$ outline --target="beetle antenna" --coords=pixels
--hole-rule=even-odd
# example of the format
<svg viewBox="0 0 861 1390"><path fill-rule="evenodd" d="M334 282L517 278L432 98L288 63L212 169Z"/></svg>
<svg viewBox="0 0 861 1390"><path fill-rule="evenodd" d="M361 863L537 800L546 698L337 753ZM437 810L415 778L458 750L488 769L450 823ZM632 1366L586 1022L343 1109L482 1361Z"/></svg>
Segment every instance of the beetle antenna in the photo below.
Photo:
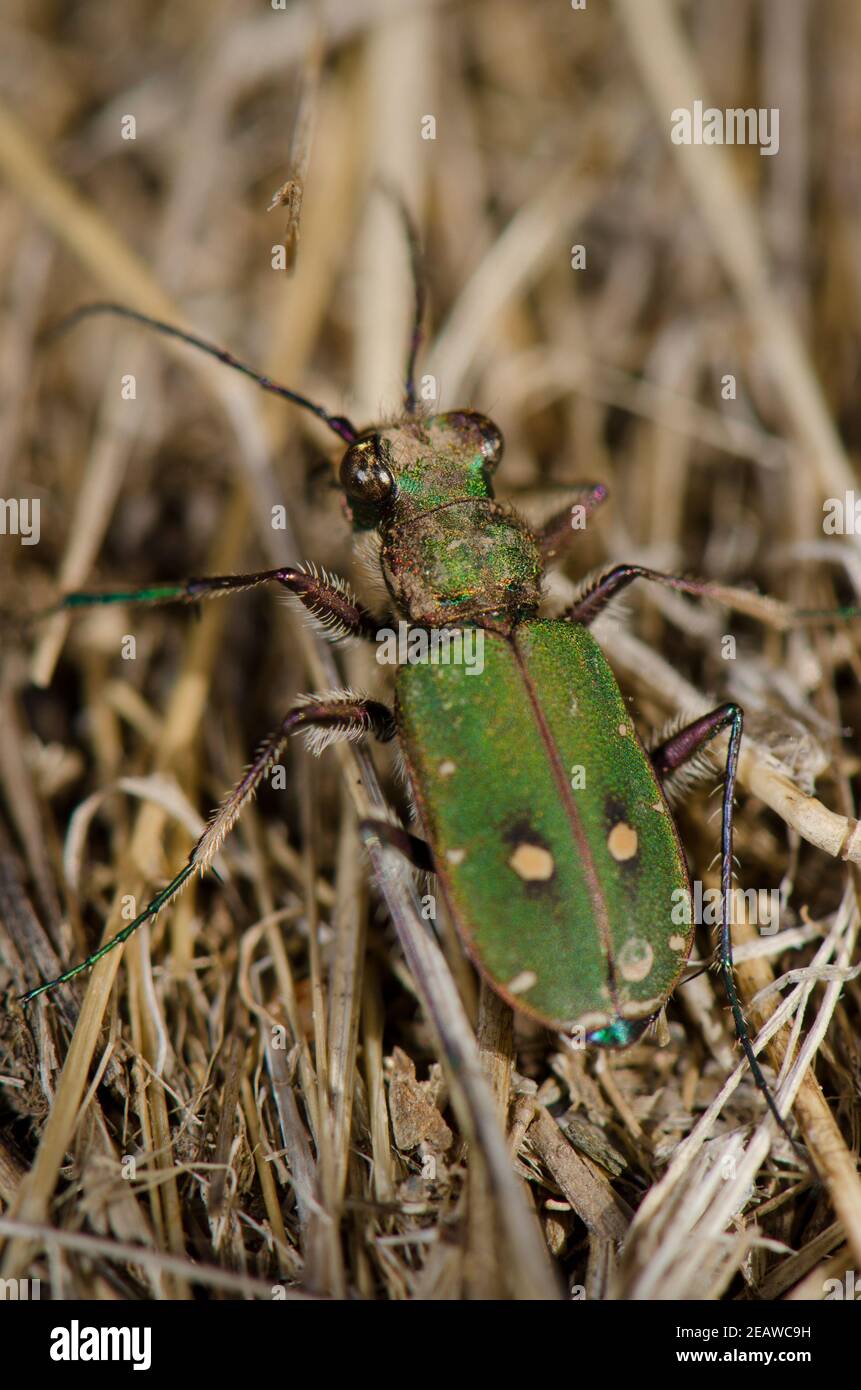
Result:
<svg viewBox="0 0 861 1390"><path fill-rule="evenodd" d="M302 395L275 382L223 349L176 326L120 304L108 302L96 302L78 308L42 335L41 344L49 343L75 326L84 319L99 314L111 314L144 325L196 348L253 380L263 390L273 393L314 414L348 444L356 440L359 433L347 418L330 414L325 408Z"/></svg>
<svg viewBox="0 0 861 1390"><path fill-rule="evenodd" d="M402 194L384 179L379 179L379 185L382 192L391 200L401 220L408 246L414 299L411 333L404 376L405 382L405 409L411 416L416 413L417 399L415 385L415 366L423 335L423 325L427 296L427 286L421 242L417 226Z"/></svg>
<svg viewBox="0 0 861 1390"><path fill-rule="evenodd" d="M422 341L427 289L422 251L417 229L405 204L401 202L401 209L408 240L414 295L413 319L405 373L405 404L407 412L412 415L416 410L415 370L418 352Z"/></svg>

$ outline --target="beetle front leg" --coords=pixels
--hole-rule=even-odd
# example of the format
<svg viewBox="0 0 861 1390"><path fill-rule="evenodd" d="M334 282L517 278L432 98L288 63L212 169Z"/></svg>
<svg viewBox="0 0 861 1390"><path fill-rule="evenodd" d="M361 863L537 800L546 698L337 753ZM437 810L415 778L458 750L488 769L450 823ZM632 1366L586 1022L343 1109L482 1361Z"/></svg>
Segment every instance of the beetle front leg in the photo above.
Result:
<svg viewBox="0 0 861 1390"><path fill-rule="evenodd" d="M565 620L588 626L597 619L611 600L638 578L644 578L671 588L700 598L709 596L711 586L706 582L686 579L634 564L620 564L612 569L588 588L564 615Z"/></svg>
<svg viewBox="0 0 861 1390"><path fill-rule="evenodd" d="M127 591L83 591L69 593L39 617L90 606L129 604L150 606L173 602L197 602L207 598L242 592L270 583L279 584L298 600L332 640L352 636L373 640L381 624L361 605L346 582L310 565L300 565L243 574L191 578L175 583L158 584Z"/></svg>
<svg viewBox="0 0 861 1390"><path fill-rule="evenodd" d="M725 769L721 825L721 920L719 946L719 963L724 986L730 1005L738 1037L756 1083L781 1130L802 1162L809 1162L792 1136L763 1074L754 1050L734 978L732 932L733 807L739 754L743 729L743 711L736 703L727 702L679 730L652 751L651 757L656 773L662 782L698 754L722 731L729 730Z"/></svg>
<svg viewBox="0 0 861 1390"><path fill-rule="evenodd" d="M599 616L613 597L639 577L700 599L710 599L780 631L786 631L796 626L844 622L861 617L861 607L849 606L819 610L794 608L770 596L717 583L670 574L634 564L619 564L586 588L571 608L563 616L564 620L588 626Z"/></svg>
<svg viewBox="0 0 861 1390"><path fill-rule="evenodd" d="M319 754L329 743L341 738L358 739L370 734L384 742L393 739L396 731L394 716L384 704L355 695L349 691L335 691L325 695L300 697L276 731L261 745L243 776L213 815L193 849L186 864L167 886L150 902L138 916L87 959L55 979L42 984L20 997L20 1002L27 1003L91 967L110 951L124 943L145 922L157 916L165 906L177 896L196 872L205 872L247 804L253 797L266 774L277 761L293 734L303 733L312 752Z"/></svg>
<svg viewBox="0 0 861 1390"><path fill-rule="evenodd" d="M567 549L583 528L582 523L607 499L608 491L605 485L598 483L588 483L572 488L567 506L553 515L541 526L537 536L544 563L548 565Z"/></svg>

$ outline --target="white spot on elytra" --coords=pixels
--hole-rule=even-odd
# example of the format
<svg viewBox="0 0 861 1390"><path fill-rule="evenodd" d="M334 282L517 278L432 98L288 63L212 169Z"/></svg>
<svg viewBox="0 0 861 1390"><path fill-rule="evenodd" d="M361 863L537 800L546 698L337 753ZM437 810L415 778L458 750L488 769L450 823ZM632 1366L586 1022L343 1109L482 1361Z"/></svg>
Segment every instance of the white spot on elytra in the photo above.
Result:
<svg viewBox="0 0 861 1390"><path fill-rule="evenodd" d="M683 951L686 947L686 937L677 934L675 934L670 936L668 943L671 950L678 951Z"/></svg>
<svg viewBox="0 0 861 1390"><path fill-rule="evenodd" d="M533 987L538 981L538 976L532 971L526 970L521 972L508 982L506 987L509 992L515 995L524 993Z"/></svg>
<svg viewBox="0 0 861 1390"><path fill-rule="evenodd" d="M541 846L524 842L518 845L508 861L510 867L525 881L548 881L555 871L555 862L551 853Z"/></svg>
<svg viewBox="0 0 861 1390"><path fill-rule="evenodd" d="M618 726L618 732L620 736L624 737L628 735L629 731L628 726L623 723Z"/></svg>
<svg viewBox="0 0 861 1390"><path fill-rule="evenodd" d="M440 776L444 778L447 778L453 775L456 770L456 765L451 759L444 759L439 765L438 771Z"/></svg>
<svg viewBox="0 0 861 1390"><path fill-rule="evenodd" d="M464 860L466 856L466 851L461 848L446 850L446 858L448 862L455 866L460 865Z"/></svg>
<svg viewBox="0 0 861 1390"><path fill-rule="evenodd" d="M626 822L620 821L613 826L608 837L607 846L613 858L620 862L627 861L636 855L638 848L638 836L636 830Z"/></svg>
<svg viewBox="0 0 861 1390"><path fill-rule="evenodd" d="M645 979L651 971L654 957L652 948L647 941L641 938L631 938L626 942L621 951L618 960L619 971L623 979L630 983L636 983Z"/></svg>

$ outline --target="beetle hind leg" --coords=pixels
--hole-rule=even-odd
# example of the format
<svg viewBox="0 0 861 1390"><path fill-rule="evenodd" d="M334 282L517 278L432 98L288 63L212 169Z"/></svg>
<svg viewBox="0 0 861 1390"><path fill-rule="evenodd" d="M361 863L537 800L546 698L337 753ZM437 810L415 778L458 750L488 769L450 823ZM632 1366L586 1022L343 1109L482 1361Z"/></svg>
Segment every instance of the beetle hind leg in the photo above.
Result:
<svg viewBox="0 0 861 1390"><path fill-rule="evenodd" d="M717 770L715 762L708 752L708 745L726 726L727 712L730 708L729 704L720 706L706 715L688 723L677 717L666 725L649 751L650 760L666 795L672 805L694 787L714 777Z"/></svg>
<svg viewBox="0 0 861 1390"><path fill-rule="evenodd" d="M724 776L724 790L721 820L721 918L718 962L732 1013L738 1038L754 1079L776 1121L802 1163L809 1167L809 1161L791 1134L762 1071L753 1046L734 978L732 935L733 807L738 760L743 728L743 711L734 702L727 702L678 730L652 751L651 760L661 783L699 755L717 734L728 731L728 740Z"/></svg>

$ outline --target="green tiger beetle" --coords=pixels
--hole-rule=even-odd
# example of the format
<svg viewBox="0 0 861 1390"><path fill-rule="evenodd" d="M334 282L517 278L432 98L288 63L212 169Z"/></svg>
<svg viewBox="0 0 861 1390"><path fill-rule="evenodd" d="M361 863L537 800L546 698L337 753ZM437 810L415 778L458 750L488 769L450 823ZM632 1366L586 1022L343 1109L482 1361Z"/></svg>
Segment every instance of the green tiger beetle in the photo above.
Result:
<svg viewBox="0 0 861 1390"><path fill-rule="evenodd" d="M661 1013L688 965L694 931L692 912L682 927L670 906L692 899L688 867L666 793L668 780L721 732L727 732L721 824L721 916L717 957L741 1046L771 1113L797 1150L755 1055L734 980L731 933L734 793L744 714L736 702L723 703L646 752L616 680L590 628L611 600L638 578L702 597L709 585L632 564L617 565L585 588L567 612L550 620L539 616L544 570L573 539L572 506L588 517L608 495L600 483L575 486L565 507L537 531L494 497L493 476L503 452L502 434L490 419L470 409L429 415L418 408L413 379L424 301L415 234L410 227L416 297L403 415L394 423L362 428L265 377L218 346L117 303L84 306L59 326L63 330L92 314L115 314L193 345L321 419L346 444L338 476L355 533L377 533L379 564L393 611L409 632L481 633L484 666L479 680L466 665L432 660L399 665L393 708L346 690L299 698L210 821L183 868L135 919L86 960L22 996L25 1003L75 977L125 941L175 897L194 873L205 871L242 810L295 733L303 733L315 753L338 738L399 740L424 839L382 822L373 826L419 868L435 872L464 947L490 986L510 1005L552 1030L602 1048L622 1048L640 1038ZM99 604L149 604L199 600L271 583L290 593L333 639L377 639L387 622L362 605L347 584L310 565L168 583L133 591L68 593L51 612Z"/></svg>

